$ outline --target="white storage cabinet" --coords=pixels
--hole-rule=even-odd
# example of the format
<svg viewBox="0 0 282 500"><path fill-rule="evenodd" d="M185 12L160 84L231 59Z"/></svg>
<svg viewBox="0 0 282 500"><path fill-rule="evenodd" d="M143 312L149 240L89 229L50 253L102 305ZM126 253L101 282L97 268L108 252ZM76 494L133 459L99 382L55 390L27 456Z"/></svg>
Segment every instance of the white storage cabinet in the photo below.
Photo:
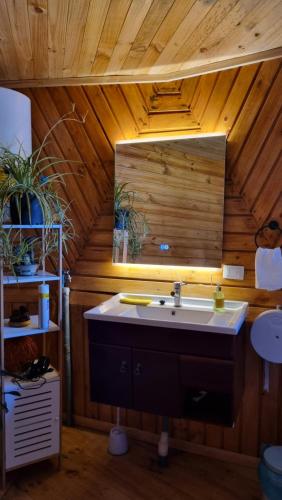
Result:
<svg viewBox="0 0 282 500"><path fill-rule="evenodd" d="M57 335L58 357L58 369L44 375L45 380L41 379L37 382L28 381L20 382L21 387L10 377L0 375L1 400L2 404L7 403L8 413L2 410L1 415L2 424L1 457L2 487L5 487L6 472L56 455L60 458L61 450L61 385L62 353L62 226L54 224L51 228L43 225L30 226L16 225L4 225L2 229L23 231L32 229L41 230L43 239L46 230L58 231L58 245L57 274L46 273L44 261L42 268L35 276L25 277L4 275L3 263L0 259L0 355L1 367L4 367L5 344L4 340L26 336L50 333ZM5 285L14 285L19 286L24 283L47 283L53 281L57 282L58 290L58 315L56 323L50 321L48 330L40 329L38 325L38 315L32 316L32 323L29 327L14 328L8 326L8 319L4 318ZM4 394L5 391L15 390L20 393L20 397ZM43 347L45 342L43 336Z"/></svg>

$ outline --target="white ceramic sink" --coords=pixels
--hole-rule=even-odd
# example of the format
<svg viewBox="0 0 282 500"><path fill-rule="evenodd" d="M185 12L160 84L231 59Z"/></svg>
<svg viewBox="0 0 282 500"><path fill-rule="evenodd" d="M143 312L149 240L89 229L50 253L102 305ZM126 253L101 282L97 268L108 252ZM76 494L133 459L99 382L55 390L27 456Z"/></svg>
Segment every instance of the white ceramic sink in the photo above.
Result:
<svg viewBox="0 0 282 500"><path fill-rule="evenodd" d="M173 328L187 330L213 332L235 335L239 332L240 328L246 317L247 313L248 303L237 301L225 301L225 307L224 312L217 312L213 311L213 302L211 299L193 298L182 298L182 303L181 307L175 307L173 303L173 299L169 296L148 295L134 294L125 294L121 293L104 302L98 306L84 313L84 317L87 319L148 325L168 328ZM120 299L124 297L129 297L134 299L147 298L153 302L146 306L120 303ZM165 301L164 305L160 305L160 301Z"/></svg>

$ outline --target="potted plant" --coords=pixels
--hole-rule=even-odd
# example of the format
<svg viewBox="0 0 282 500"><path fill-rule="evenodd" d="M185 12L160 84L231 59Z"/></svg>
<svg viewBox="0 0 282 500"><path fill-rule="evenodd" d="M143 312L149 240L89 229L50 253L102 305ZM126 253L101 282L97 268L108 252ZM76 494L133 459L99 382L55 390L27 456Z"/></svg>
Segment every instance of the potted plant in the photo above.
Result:
<svg viewBox="0 0 282 500"><path fill-rule="evenodd" d="M13 251L15 255L20 257L17 261L13 266L15 274L19 276L32 276L36 274L39 266L40 261L39 254L41 242L40 238L32 237L28 237L23 239L20 243L13 247Z"/></svg>
<svg viewBox="0 0 282 500"><path fill-rule="evenodd" d="M55 172L46 174L49 168L61 166L67 162L74 163L81 163L75 161L43 155L43 151L50 135L59 124L66 121L75 121L79 123L84 123L85 117L80 119L72 116L75 110L74 105L72 110L64 115L53 125L45 136L42 143L30 156L26 157L20 147L19 153L13 153L6 148L0 146L0 165L5 174L0 185L0 226L3 225L7 206L10 205L11 211L12 224L38 225L43 224L50 226L61 223L63 227L63 243L74 236L74 230L71 219L68 215L69 206L59 194L56 187L65 182L63 177L71 172ZM45 236L45 257L54 247L54 233L47 230ZM30 252L26 252L24 257L26 265L31 256ZM17 256L13 255L13 249L9 248L12 253L9 264L11 264ZM31 260L28 265L36 265ZM19 265L24 265L21 260ZM6 247L6 259L8 248Z"/></svg>
<svg viewBox="0 0 282 500"><path fill-rule="evenodd" d="M115 229L119 231L126 231L128 235L128 254L132 261L135 261L140 254L141 254L143 241L149 231L149 226L144 214L134 208L135 192L127 189L128 183L119 183L115 183L114 198ZM114 233L114 246L120 246L121 242L121 239L116 231Z"/></svg>

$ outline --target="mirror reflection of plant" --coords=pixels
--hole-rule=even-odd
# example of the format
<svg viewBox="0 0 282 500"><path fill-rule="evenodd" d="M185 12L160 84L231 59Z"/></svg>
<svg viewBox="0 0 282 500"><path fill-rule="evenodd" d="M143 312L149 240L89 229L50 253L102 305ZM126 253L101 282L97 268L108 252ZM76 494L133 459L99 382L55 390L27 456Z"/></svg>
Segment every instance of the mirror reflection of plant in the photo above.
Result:
<svg viewBox="0 0 282 500"><path fill-rule="evenodd" d="M121 183L115 182L114 199L115 223L116 228L128 232L128 254L134 262L141 253L144 239L149 231L149 226L145 214L135 209L134 206L135 197L136 193L131 190L127 190L128 183ZM114 246L121 246L121 239L114 238Z"/></svg>
<svg viewBox="0 0 282 500"><path fill-rule="evenodd" d="M132 207L134 202L134 198L135 194L134 191L126 191L125 189L128 184L129 183L123 183L115 182L114 193L114 211L116 212L121 209L129 206Z"/></svg>

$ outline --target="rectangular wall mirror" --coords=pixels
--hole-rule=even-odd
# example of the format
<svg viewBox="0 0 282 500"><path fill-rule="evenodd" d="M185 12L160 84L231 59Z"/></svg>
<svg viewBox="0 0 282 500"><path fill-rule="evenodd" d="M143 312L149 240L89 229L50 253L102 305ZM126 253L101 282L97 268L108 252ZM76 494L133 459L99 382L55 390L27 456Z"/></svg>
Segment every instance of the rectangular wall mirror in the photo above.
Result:
<svg viewBox="0 0 282 500"><path fill-rule="evenodd" d="M226 135L216 134L149 139L117 142L116 146L115 165L115 192L114 203L115 219L113 239L113 262L163 265L221 267L222 254L224 204L224 191Z"/></svg>

